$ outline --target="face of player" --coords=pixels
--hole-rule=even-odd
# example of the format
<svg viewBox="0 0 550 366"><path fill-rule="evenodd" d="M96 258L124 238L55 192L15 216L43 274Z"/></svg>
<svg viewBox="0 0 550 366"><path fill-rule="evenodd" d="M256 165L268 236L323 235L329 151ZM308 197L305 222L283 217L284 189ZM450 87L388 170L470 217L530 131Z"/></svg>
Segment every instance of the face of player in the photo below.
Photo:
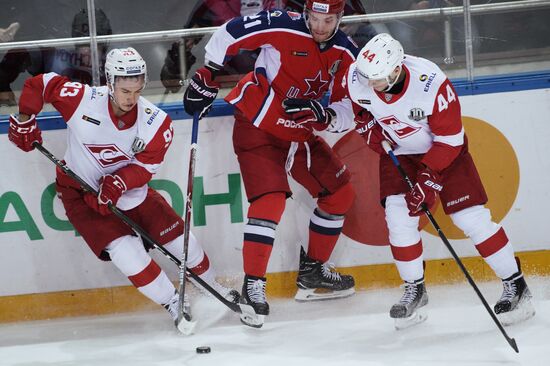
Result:
<svg viewBox="0 0 550 366"><path fill-rule="evenodd" d="M396 67L392 73L386 78L373 80L375 79L368 80L368 85L378 92L382 92L387 91L387 90L390 83L391 81L393 85L396 82L400 75L401 68L400 67Z"/></svg>
<svg viewBox="0 0 550 366"><path fill-rule="evenodd" d="M335 29L338 25L339 15L335 14L324 14L311 11L308 11L308 24L311 34L316 42L319 43L327 41L334 33Z"/></svg>
<svg viewBox="0 0 550 366"><path fill-rule="evenodd" d="M137 103L144 88L144 78L142 74L140 77L117 77L114 84L113 97L111 103L116 116L120 116L130 111Z"/></svg>

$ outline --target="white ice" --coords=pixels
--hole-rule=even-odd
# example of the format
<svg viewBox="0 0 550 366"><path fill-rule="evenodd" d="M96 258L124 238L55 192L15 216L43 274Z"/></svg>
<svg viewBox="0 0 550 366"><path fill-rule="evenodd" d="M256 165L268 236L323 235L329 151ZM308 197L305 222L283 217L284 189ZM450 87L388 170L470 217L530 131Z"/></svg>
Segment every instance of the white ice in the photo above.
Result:
<svg viewBox="0 0 550 366"><path fill-rule="evenodd" d="M157 365L161 366L182 365L298 366L375 365L429 366L436 365L527 365L531 366L550 365L550 355L547 348L550 340L550 278L530 278L529 282L534 298L537 315L526 322L505 328L509 335L516 340L521 353L515 354L469 285L429 286L428 322L405 330L396 331L388 314L389 307L401 296L401 288L361 291L352 298L312 303L297 303L292 300L270 301L271 313L262 329L253 329L240 324L237 314L228 311L213 299L194 297L194 315L200 321L196 334L188 337L177 334L167 314L161 309L157 312L19 323L0 326L0 365L39 366ZM501 285L496 282L478 284L491 306L500 295ZM197 354L194 349L199 346L211 346L211 354Z"/></svg>

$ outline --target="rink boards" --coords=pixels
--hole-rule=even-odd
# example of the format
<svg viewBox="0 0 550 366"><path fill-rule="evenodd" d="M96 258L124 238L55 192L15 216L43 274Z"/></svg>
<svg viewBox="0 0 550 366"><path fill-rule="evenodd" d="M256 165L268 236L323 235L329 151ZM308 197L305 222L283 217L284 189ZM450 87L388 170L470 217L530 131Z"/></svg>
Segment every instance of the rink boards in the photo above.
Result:
<svg viewBox="0 0 550 366"><path fill-rule="evenodd" d="M66 220L61 203L53 196L54 169L51 163L37 152L25 154L9 143L6 134L0 134L0 145L3 167L0 179L0 242L3 254L0 260L0 321L108 313L157 308L128 285L128 280L110 264L98 261ZM471 150L487 190L494 219L503 225L521 260L527 274L548 275L550 266L547 208L549 204L550 164L547 145L550 140L550 126L546 118L550 113L550 89L529 90L466 96L461 96L463 119ZM242 232L248 206L231 140L232 116L218 116L201 120L194 192L193 231L203 245L220 275L239 288L242 276ZM382 209L377 202L377 157L353 133L325 136L352 172L357 197L331 260L340 269L355 276L358 288L394 286L400 282L392 261ZM268 295L273 296L293 296L300 243L307 245L308 219L315 204L305 190L290 181L295 196L288 200L286 210L279 227L269 266ZM181 215L186 187L191 127L191 120L176 120L174 141L164 165L152 183ZM459 281L463 278L440 239L425 221L421 221L428 283ZM491 280L494 276L478 257L471 243L453 226L439 207L434 210L435 218L476 279ZM61 158L66 144L65 129L43 131L44 146ZM173 279L177 280L177 267L156 253L155 257Z"/></svg>

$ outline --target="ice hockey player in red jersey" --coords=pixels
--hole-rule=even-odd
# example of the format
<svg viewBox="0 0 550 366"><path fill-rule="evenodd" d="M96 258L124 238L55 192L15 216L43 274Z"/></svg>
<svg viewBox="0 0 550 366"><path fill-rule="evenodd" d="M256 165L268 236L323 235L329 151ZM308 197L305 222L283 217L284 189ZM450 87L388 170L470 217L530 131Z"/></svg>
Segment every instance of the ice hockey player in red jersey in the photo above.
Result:
<svg viewBox="0 0 550 366"><path fill-rule="evenodd" d="M535 315L530 302L531 295L504 229L492 220L490 210L483 206L489 200L468 149L468 144L462 123L460 103L453 85L437 65L425 59L404 54L401 44L388 34L379 34L366 44L360 52L356 62L351 65L343 82L353 103L355 123L346 122L330 128L340 131L355 127L372 149L380 154L380 197L385 209L392 254L401 277L405 283L404 296L390 309L390 317L395 318L398 329L425 320L425 313L419 310L429 302L424 281L423 248L419 229L419 216L423 214L422 206L433 207L438 195L444 211L474 244L478 252L503 282L504 291L493 309L505 324ZM394 153L415 185L411 191L380 144L384 139L392 144Z"/></svg>
<svg viewBox="0 0 550 366"><path fill-rule="evenodd" d="M208 111L217 94L219 86L214 79L226 61L243 49L261 49L254 71L246 75L224 99L235 106L235 123L233 133L233 142L249 202L248 221L244 230L243 257L245 275L241 302L253 306L256 316L241 316L242 323L260 328L270 311L265 292L267 267L275 238L276 229L285 208L285 200L292 195L288 182L287 174L307 189L318 202L309 222L309 240L307 254L301 250L296 299L302 301L348 296L354 293L354 278L348 275L341 275L327 264L344 224L344 218L354 199L354 192L350 182L350 173L324 140L314 134L314 130L321 130L337 119L353 118L351 103L330 109L323 108L319 102L326 92L331 91L331 102L340 101L345 97L345 91L337 80L341 80L347 67L354 61L358 49L338 27L344 8L345 0L307 0L302 14L277 10L265 11L255 15L236 18L223 25L213 35L206 47L205 66L197 71L184 95L184 108L190 114L197 112L204 116Z"/></svg>
<svg viewBox="0 0 550 366"><path fill-rule="evenodd" d="M64 157L67 166L98 192L98 196L83 190L76 181L57 169L56 174L56 189L71 223L81 235L95 255L101 259L112 261L139 291L153 301L165 307L176 321L179 297L175 288L165 273L148 254L141 239L108 208L109 203L116 206L152 236L155 240L178 258L182 257L183 243L183 222L161 195L146 185L162 164L173 137L172 120L167 114L140 95L147 82L146 63L134 48L112 49L107 56L105 66L107 86L93 87L69 80L54 73L40 74L25 81L19 104L19 116L10 115L9 139L23 151L34 150L33 142L43 142L35 117L42 109L44 103L51 103L60 113L67 125L68 144ZM215 274L207 256L195 238L190 236L187 267L227 298L238 298L238 292L224 287L215 280ZM189 320L189 328L183 327L183 331L191 331L194 322ZM190 319L189 307L186 303L185 310Z"/></svg>

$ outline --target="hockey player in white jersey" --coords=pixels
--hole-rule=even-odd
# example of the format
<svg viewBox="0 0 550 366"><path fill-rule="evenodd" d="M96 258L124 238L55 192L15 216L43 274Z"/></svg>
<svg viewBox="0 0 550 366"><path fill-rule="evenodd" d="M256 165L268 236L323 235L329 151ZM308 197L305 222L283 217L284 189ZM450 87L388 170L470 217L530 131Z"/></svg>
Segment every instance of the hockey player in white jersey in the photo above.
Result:
<svg viewBox="0 0 550 366"><path fill-rule="evenodd" d="M467 138L462 125L460 103L452 84L438 66L425 59L404 54L401 44L388 34L379 34L365 45L355 62L350 66L344 80L355 112L355 129L363 136L370 147L380 154L380 196L385 212L392 254L401 277L405 283L404 296L390 309L390 317L395 318L398 329L425 320L420 309L429 302L424 281L423 248L419 229L419 216L423 214L423 206L432 207L439 195L444 211L474 244L478 252L501 280L505 289L493 309L505 325L535 315L530 301L531 295L504 229L492 220L490 211L484 206L488 199L468 148ZM415 185L411 191L381 146L383 140L389 141L397 158ZM352 128L352 121L341 120L331 127L335 132Z"/></svg>
<svg viewBox="0 0 550 366"><path fill-rule="evenodd" d="M134 48L112 49L108 54L105 65L107 86L92 87L71 81L54 73L41 74L26 80L19 103L19 116L10 115L9 139L23 151L32 151L34 141L43 142L35 117L46 103L51 103L60 113L67 124L67 148L64 157L67 166L98 192L98 196L83 190L78 183L58 169L56 173L56 188L69 220L99 259L112 261L139 291L154 302L163 306L176 321L179 297L175 288L165 273L148 254L141 239L109 209L108 204L114 205L146 231L161 245L178 258L182 258L183 242L183 222L161 195L146 185L162 164L173 137L172 121L168 115L140 95L147 82L146 63ZM208 257L193 235L191 235L186 266L224 296L234 301L238 301L238 292L226 288L217 282ZM184 311L190 327L183 332L190 332L193 325L187 303Z"/></svg>

